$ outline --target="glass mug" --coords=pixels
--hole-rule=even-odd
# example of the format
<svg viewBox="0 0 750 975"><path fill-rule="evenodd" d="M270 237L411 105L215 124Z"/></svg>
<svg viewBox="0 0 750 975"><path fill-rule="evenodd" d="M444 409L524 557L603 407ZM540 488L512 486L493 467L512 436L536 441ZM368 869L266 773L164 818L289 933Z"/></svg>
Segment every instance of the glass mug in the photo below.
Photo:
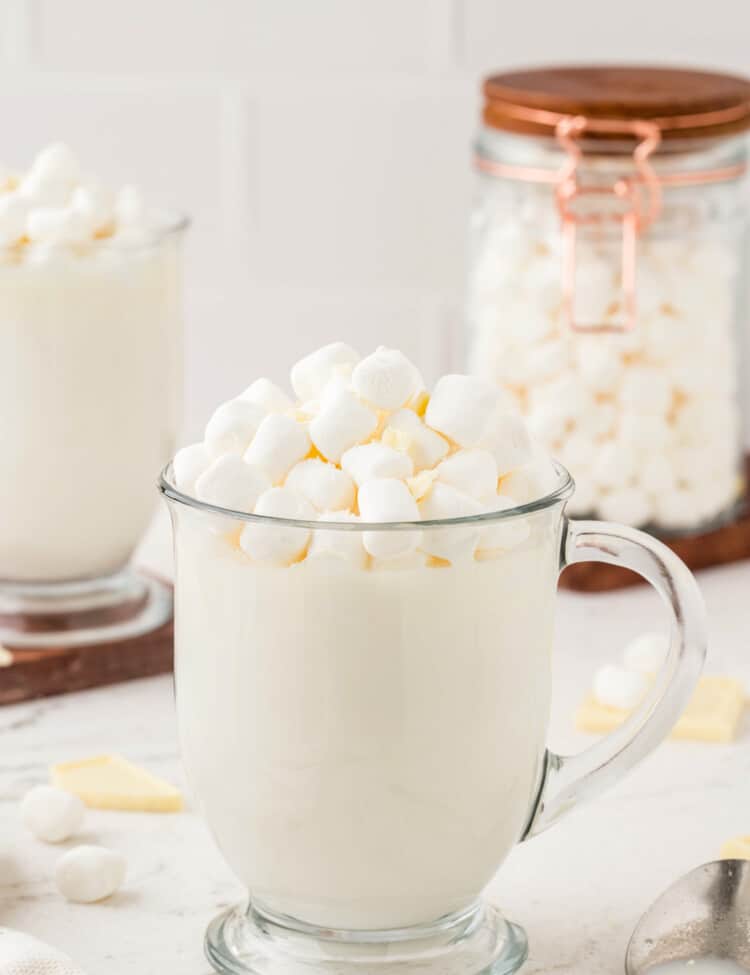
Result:
<svg viewBox="0 0 750 975"><path fill-rule="evenodd" d="M60 646L107 642L148 632L169 620L172 612L171 587L131 567L132 555L154 513L153 475L174 452L181 410L182 335L180 266L182 240L188 220L175 214L158 213L158 224L133 241L105 238L93 241L83 254L52 254L49 260L20 260L14 249L0 249L0 436L5 466L0 486L0 642L13 646Z"/></svg>
<svg viewBox="0 0 750 975"><path fill-rule="evenodd" d="M199 806L226 860L249 891L249 905L230 910L212 922L205 941L209 959L220 972L294 975L425 972L425 968L449 975L514 972L527 956L524 933L480 897L513 845L544 830L575 805L610 786L665 738L692 694L705 654L704 614L697 584L684 564L660 542L634 529L595 521L569 522L564 511L574 483L563 467L555 467L555 489L539 500L498 513L434 522L379 524L301 522L226 511L179 493L167 466L159 484L171 511L176 561L175 664L178 719L185 767ZM569 563L590 560L625 566L646 578L658 591L672 615L671 652L643 702L623 726L576 756L562 757L545 749L550 705L554 603L558 573ZM356 564L364 533L430 532L447 552L481 534L487 558L448 562L405 557L366 568ZM283 568L249 561L237 542L242 529L300 552L313 539L307 559Z"/></svg>

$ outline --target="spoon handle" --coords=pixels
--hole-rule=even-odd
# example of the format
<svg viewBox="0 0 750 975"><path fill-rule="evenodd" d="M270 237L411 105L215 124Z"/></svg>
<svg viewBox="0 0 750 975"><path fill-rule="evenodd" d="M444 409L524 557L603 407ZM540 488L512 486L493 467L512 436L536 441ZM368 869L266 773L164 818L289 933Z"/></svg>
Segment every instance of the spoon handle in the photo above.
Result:
<svg viewBox="0 0 750 975"><path fill-rule="evenodd" d="M560 570L575 562L596 561L625 567L637 573L652 584L673 616L669 652L647 695L631 716L617 729L581 753L565 757L547 750L539 791L523 840L540 833L579 803L594 797L614 784L647 755L667 736L688 703L701 671L706 651L705 609L696 581L683 562L661 542L643 532L622 526L596 521L568 521L565 526L561 554Z"/></svg>

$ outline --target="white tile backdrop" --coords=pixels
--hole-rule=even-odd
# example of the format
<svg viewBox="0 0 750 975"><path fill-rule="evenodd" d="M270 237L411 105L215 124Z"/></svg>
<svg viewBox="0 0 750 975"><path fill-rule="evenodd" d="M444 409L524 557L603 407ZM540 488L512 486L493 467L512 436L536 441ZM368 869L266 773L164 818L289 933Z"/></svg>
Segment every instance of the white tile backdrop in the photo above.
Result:
<svg viewBox="0 0 750 975"><path fill-rule="evenodd" d="M615 9L599 0L523 3L494 0L0 0L0 160L22 166L38 146L53 139L66 139L92 170L108 182L137 181L153 200L187 209L194 219L187 252L186 434L195 433L213 404L262 371L281 379L290 360L325 340L343 336L366 349L378 341L400 345L434 374L455 356L461 309L465 231L471 190L470 141L478 111L478 79L491 69L547 60L661 59L749 71L748 0L713 0L710 5L673 0L631 0Z"/></svg>

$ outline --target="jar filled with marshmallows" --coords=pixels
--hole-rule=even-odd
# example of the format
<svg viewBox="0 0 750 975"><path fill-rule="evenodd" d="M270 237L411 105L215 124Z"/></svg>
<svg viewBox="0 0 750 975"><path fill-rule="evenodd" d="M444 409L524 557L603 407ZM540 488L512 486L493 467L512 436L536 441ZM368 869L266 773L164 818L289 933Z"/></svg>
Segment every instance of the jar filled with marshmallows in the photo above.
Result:
<svg viewBox="0 0 750 975"><path fill-rule="evenodd" d="M473 219L468 312L470 369L513 392L534 436L569 468L578 485L571 512L647 527L665 536L703 532L731 519L746 499L743 423L743 346L746 342L747 132L750 127L750 81L724 75L680 69L617 66L555 68L510 72L486 80L483 124L476 145L478 190Z"/></svg>

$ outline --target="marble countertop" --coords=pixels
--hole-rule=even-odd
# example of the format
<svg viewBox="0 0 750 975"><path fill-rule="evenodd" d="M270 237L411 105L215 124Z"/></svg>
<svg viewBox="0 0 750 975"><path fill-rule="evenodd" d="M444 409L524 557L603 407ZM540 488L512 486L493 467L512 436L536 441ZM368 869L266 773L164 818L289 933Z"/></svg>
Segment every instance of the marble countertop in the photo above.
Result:
<svg viewBox="0 0 750 975"><path fill-rule="evenodd" d="M172 781L181 782L171 679L162 677L0 709L0 924L27 931L68 952L91 975L209 975L210 967L201 955L204 927L217 912L243 895L196 814L156 815L89 811L82 842L98 842L125 852L130 873L123 889L108 901L90 906L67 904L56 891L51 874L61 849L36 842L18 824L18 800L30 786L46 780L49 763L106 751L119 752ZM578 811L541 836L515 849L491 886L490 897L529 932L530 952L524 975L621 975L627 938L643 909L680 874L716 856L722 843L733 835L750 833L750 719L748 715L738 742L726 745L667 742L610 793ZM600 661L616 659L625 640L662 620L659 601L648 589L588 597L563 592L559 599L551 746L557 751L577 751L589 741L572 728L573 711ZM750 689L750 563L703 572L699 578L709 611L710 643L707 671L740 677ZM170 567L165 524L161 520L144 551L145 561L164 572Z"/></svg>

